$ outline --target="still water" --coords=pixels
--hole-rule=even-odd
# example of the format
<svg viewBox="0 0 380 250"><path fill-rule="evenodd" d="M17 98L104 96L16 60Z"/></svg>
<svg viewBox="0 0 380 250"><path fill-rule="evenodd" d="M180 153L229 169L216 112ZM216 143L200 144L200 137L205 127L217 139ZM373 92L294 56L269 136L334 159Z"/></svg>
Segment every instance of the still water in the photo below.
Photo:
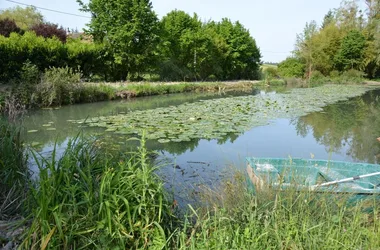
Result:
<svg viewBox="0 0 380 250"><path fill-rule="evenodd" d="M265 126L255 127L244 133L237 135L230 135L220 140L205 140L199 139L186 142L161 144L156 141L148 141L147 145L149 149L156 150L159 154L157 162L162 165L158 173L166 180L167 186L181 192L191 190L200 185L212 186L218 182L226 172L232 168L245 169L245 157L249 156L260 157L275 157L310 158L375 163L380 162L380 142L375 138L380 137L380 90L372 90L362 96L343 101L324 107L323 111L291 119L275 119ZM101 134L106 142L113 141L111 147L117 150L126 150L132 143L127 141L125 136L104 133L104 129L99 128L83 129L70 121L101 115L103 116L139 110L178 105L187 102L196 102L207 99L220 98L242 95L255 95L267 92L275 93L282 90L264 90L254 89L250 92L219 94L178 94L174 95L140 98L128 101L119 101L77 105L63 107L59 109L43 110L31 112L23 118L23 124L29 132L24 135L27 142L34 145L43 155L49 155L56 142L59 153L63 151L67 142L82 130L87 134Z"/></svg>

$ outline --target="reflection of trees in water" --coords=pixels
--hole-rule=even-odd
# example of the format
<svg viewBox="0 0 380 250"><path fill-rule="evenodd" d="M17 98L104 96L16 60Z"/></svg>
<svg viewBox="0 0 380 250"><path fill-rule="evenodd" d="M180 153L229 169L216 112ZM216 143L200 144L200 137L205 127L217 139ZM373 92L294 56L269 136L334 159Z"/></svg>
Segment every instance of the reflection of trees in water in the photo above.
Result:
<svg viewBox="0 0 380 250"><path fill-rule="evenodd" d="M202 140L206 140L208 139L193 139L189 141L175 142L171 142L163 144L160 143L155 140L152 140L147 143L148 148L151 150L159 150L157 151L163 150L173 155L180 155L188 151L192 152L193 151L198 147L200 141ZM222 138L217 140L217 144L221 145L225 144L228 140L233 143L239 136L239 134L235 134L231 133Z"/></svg>
<svg viewBox="0 0 380 250"><path fill-rule="evenodd" d="M347 101L344 101L325 107L323 112L313 113L294 120L298 134L304 137L311 131L318 143L326 146L326 150L336 152L340 152L343 146L348 146L348 150L346 153L356 160L370 162L380 162L380 144L376 139L380 134L380 101L378 97L380 94L380 90L374 90L361 97L353 98Z"/></svg>

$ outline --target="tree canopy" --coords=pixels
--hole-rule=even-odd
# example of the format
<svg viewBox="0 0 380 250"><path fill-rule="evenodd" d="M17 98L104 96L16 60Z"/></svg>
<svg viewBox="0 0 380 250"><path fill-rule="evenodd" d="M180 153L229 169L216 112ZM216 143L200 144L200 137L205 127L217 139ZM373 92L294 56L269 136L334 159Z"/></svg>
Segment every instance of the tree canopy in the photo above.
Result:
<svg viewBox="0 0 380 250"><path fill-rule="evenodd" d="M380 77L380 0L363 0L366 4L367 8L365 12L360 9L356 0L345 0L338 9L330 10L325 16L322 24L320 28L314 20L306 24L303 33L297 35L297 39L294 53L297 59L303 63L305 67L307 77L310 77L314 71L318 71L326 76L335 71L358 70L363 72L370 78Z"/></svg>
<svg viewBox="0 0 380 250"><path fill-rule="evenodd" d="M1 12L14 17L23 12L26 18L19 18L6 19L0 17L0 33L5 37L0 39L0 53L8 58L19 57L15 60L1 60L4 68L10 72L4 72L3 80L20 75L17 71L21 69L26 60L37 64L37 68L42 71L49 67L50 59L44 55L44 51L57 52L56 58L59 65L68 66L76 70L81 70L84 77L114 81L130 79L137 80L149 77L156 79L171 81L235 80L242 79L258 79L258 74L261 56L260 51L250 33L240 22L233 22L229 19L225 18L218 22L210 20L206 22L201 21L197 14L190 15L184 11L174 10L159 20L154 10L150 0L91 0L86 3L78 0L82 10L90 13L92 17L85 32L87 39L67 37L64 29L52 24L43 22L43 17L32 8L21 9L17 8ZM22 51L14 46L15 41L20 42L26 47L33 47L33 50ZM26 21L30 25L18 26L18 21L33 16L34 20ZM57 38L65 45L49 48L57 43ZM31 40L34 44L26 45L22 41ZM21 33L16 36L10 33ZM43 38L46 43L42 44ZM34 58L37 54L39 59Z"/></svg>
<svg viewBox="0 0 380 250"><path fill-rule="evenodd" d="M7 18L11 20L14 20L17 26L22 29L26 30L30 28L35 25L37 25L43 22L44 20L42 14L34 7L29 7L23 8L19 6L16 7L2 10L0 10L0 19L5 19Z"/></svg>

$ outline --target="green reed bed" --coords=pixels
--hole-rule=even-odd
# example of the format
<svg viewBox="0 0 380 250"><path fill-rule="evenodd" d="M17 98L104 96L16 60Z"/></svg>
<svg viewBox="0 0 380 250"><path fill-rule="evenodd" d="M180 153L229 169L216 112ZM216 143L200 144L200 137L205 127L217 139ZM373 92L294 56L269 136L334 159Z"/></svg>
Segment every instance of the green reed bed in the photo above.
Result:
<svg viewBox="0 0 380 250"><path fill-rule="evenodd" d="M171 210L165 198L162 183L154 173L154 168L149 165L147 152L142 146L138 152L119 157L113 156L98 148L99 144L77 138L70 142L64 153L59 159L55 150L50 158L45 158L35 155L39 170L39 177L31 196L33 207L30 226L21 245L21 249L104 249L161 248L166 245Z"/></svg>
<svg viewBox="0 0 380 250"><path fill-rule="evenodd" d="M26 189L29 176L26 161L26 156L24 153L24 149L22 141L20 137L21 128L8 122L5 118L0 117L0 220L8 219L18 213L23 209L22 205L27 193Z"/></svg>

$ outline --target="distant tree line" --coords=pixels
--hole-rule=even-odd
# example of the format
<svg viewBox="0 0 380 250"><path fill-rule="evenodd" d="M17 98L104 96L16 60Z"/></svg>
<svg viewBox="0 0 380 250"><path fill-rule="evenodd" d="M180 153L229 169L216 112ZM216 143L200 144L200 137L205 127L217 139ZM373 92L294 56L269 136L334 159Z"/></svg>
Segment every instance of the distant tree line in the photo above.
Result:
<svg viewBox="0 0 380 250"><path fill-rule="evenodd" d="M118 0L111 1L103 0L90 0L87 5L79 1L82 10L91 13L92 18L85 33L77 37L67 33L65 29L54 24L45 22L42 15L33 7L23 8L19 7L0 11L0 81L7 82L20 76L26 64L35 66L42 72L51 67L69 67L76 71L81 71L83 77L92 80L118 81L123 80L141 80L151 76L157 80L174 81L234 80L241 79L257 79L261 55L255 41L251 36L248 30L239 22L233 22L226 18L219 22L212 21L202 22L196 14L192 16L182 11L174 10L159 20L149 0L134 1Z"/></svg>
<svg viewBox="0 0 380 250"><path fill-rule="evenodd" d="M302 33L297 35L297 39L293 56L280 63L278 69L281 76L292 77L290 76L310 78L316 75L334 77L348 71L352 74L362 74L369 78L380 78L380 0L362 0L366 5L366 9L364 12L359 8L358 1L352 0L342 1L341 6L337 9L328 12L325 16L322 24L320 26L314 21L307 23Z"/></svg>

